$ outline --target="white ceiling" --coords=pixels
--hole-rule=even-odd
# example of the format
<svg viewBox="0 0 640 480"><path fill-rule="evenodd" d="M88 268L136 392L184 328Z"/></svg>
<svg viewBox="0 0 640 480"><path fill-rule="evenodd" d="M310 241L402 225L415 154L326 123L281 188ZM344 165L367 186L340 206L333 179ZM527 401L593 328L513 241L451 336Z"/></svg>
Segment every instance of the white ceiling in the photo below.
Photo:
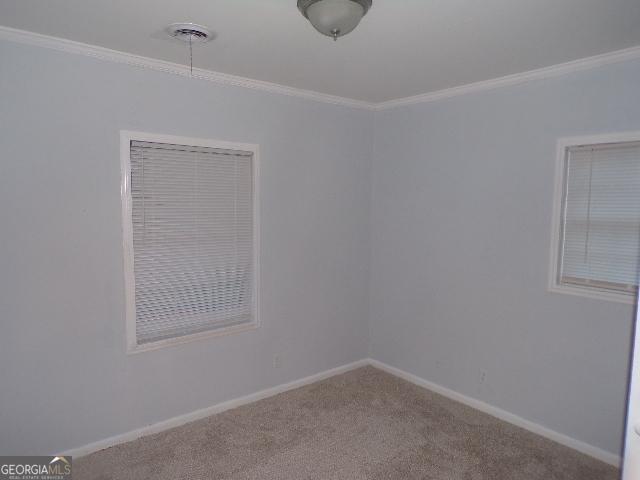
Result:
<svg viewBox="0 0 640 480"><path fill-rule="evenodd" d="M363 101L378 102L421 94L548 66L633 46L640 45L640 0L373 0L373 7L356 30L335 42L317 33L298 11L293 0L0 0L0 25L26 30L182 64L189 63L186 47L162 34L164 26L174 22L194 22L209 26L217 35L215 41L195 48L193 61L197 67Z"/></svg>

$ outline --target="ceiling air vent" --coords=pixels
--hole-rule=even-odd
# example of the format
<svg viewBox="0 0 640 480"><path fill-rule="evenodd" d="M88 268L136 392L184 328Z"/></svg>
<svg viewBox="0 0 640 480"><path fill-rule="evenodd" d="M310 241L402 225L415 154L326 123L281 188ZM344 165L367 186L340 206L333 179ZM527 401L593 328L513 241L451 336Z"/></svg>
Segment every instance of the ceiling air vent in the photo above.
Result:
<svg viewBox="0 0 640 480"><path fill-rule="evenodd" d="M212 39L212 33L204 26L192 23L175 23L170 25L165 29L170 36L188 43L203 43Z"/></svg>

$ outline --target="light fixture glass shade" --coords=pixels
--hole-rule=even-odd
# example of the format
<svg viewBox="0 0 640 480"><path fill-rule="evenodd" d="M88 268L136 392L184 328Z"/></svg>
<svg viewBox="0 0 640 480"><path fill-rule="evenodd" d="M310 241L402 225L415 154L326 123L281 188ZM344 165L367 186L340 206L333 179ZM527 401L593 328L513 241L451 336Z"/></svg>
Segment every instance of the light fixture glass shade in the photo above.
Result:
<svg viewBox="0 0 640 480"><path fill-rule="evenodd" d="M321 33L336 39L351 32L359 23L362 18L366 13L371 4L370 0L365 1L361 0L322 0L310 1L298 1L298 6L314 27Z"/></svg>

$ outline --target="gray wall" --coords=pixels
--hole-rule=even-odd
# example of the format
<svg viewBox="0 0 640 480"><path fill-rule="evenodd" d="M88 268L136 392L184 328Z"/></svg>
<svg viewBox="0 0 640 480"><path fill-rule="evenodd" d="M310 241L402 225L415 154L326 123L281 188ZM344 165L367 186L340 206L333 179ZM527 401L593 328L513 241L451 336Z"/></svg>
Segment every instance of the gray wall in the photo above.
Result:
<svg viewBox="0 0 640 480"><path fill-rule="evenodd" d="M367 347L370 170L373 118L369 112L215 84L57 52L0 42L0 295L0 453L5 454L51 453L85 444L366 357ZM262 273L262 326L259 330L128 356L125 352L119 156L119 129L128 129L259 144L261 149ZM282 368L272 369L272 355L282 355Z"/></svg>
<svg viewBox="0 0 640 480"><path fill-rule="evenodd" d="M536 82L376 113L372 197L372 239L370 309L371 354L374 358L606 450L619 453L621 445L633 308L629 305L547 292L556 141L558 137L640 129L640 62L636 61ZM481 369L487 372L486 383L479 383Z"/></svg>

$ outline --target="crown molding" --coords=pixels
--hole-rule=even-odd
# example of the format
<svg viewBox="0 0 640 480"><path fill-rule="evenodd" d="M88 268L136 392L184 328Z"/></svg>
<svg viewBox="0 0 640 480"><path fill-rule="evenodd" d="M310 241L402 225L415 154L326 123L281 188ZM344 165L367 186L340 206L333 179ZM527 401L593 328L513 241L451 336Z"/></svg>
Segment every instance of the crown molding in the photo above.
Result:
<svg viewBox="0 0 640 480"><path fill-rule="evenodd" d="M566 75L572 73L591 69L610 64L633 60L640 58L640 45L611 52L525 72L509 75L488 80L440 90L414 96L396 99L375 104L375 110L384 110L397 107L430 102L467 94L516 85L533 81Z"/></svg>
<svg viewBox="0 0 640 480"><path fill-rule="evenodd" d="M114 50L65 39L45 35L0 25L0 39L71 53L83 55L107 61L131 65L172 74L200 79L219 84L234 86L312 100L318 102L355 108L380 111L398 107L431 102L458 96L555 77L595 68L602 66L631 60L640 59L640 46L632 47L525 72L407 97L376 103L369 102L321 93L282 85L198 68L193 68L193 75L188 66Z"/></svg>
<svg viewBox="0 0 640 480"><path fill-rule="evenodd" d="M177 75L195 78L219 84L246 88L283 95L302 98L318 102L369 110L374 110L375 104L363 101L316 92L248 78L197 68L193 68L193 74L188 66L114 50L97 46L8 27L0 25L0 38L8 41L51 49L68 53L78 54L112 62L130 65Z"/></svg>

